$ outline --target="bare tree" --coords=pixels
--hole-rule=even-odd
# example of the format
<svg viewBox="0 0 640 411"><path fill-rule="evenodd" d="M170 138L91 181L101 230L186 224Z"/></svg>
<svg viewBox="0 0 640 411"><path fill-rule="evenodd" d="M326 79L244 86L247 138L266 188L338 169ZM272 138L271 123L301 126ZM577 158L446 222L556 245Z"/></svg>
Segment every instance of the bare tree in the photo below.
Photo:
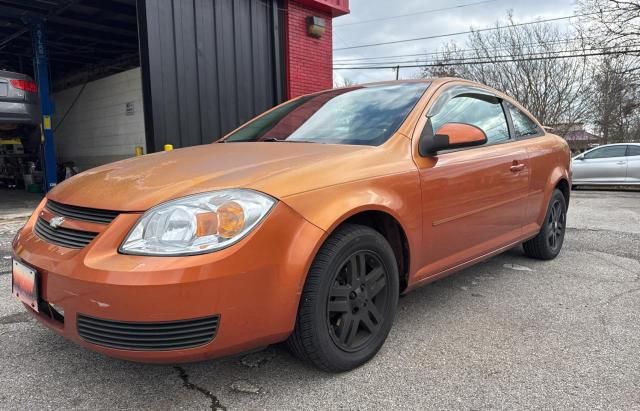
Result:
<svg viewBox="0 0 640 411"><path fill-rule="evenodd" d="M582 27L588 29L589 36L599 45L616 46L628 46L636 49L640 40L640 2L637 0L580 0L578 3L581 14L585 15L581 23ZM629 53L638 56L638 52L633 52Z"/></svg>
<svg viewBox="0 0 640 411"><path fill-rule="evenodd" d="M356 82L347 78L340 77L338 78L334 78L334 88L350 87L356 85Z"/></svg>
<svg viewBox="0 0 640 411"><path fill-rule="evenodd" d="M601 133L602 143L606 144L610 142L617 126L620 126L620 117L618 116L621 106L622 97L625 93L624 75L620 69L620 61L612 58L605 58L598 67L593 79L593 94L591 95L592 111L592 115L594 123Z"/></svg>
<svg viewBox="0 0 640 411"><path fill-rule="evenodd" d="M632 73L629 69L627 60L622 56L603 58L596 67L591 88L593 92L590 96L591 120L602 137L602 144L633 141L637 139L640 126L640 103L639 96L640 92L637 84L632 79Z"/></svg>
<svg viewBox="0 0 640 411"><path fill-rule="evenodd" d="M591 62L593 74L590 99L590 119L600 134L603 143L634 141L640 141L640 55L637 51L640 47L640 2L636 0L580 0L579 10L584 16L576 27L588 41L590 47L604 47L610 50L615 49L622 53L614 56L604 56Z"/></svg>
<svg viewBox="0 0 640 411"><path fill-rule="evenodd" d="M473 32L467 42L466 46L467 50L462 50L454 43L447 44L440 55L437 67L428 67L423 70L423 77L444 75L462 77L483 83L502 91L516 99L544 124L555 126L561 134L569 129L573 125L584 121L588 110L585 94L588 82L588 73L584 59L580 57L584 52L582 41L575 41L570 32L562 32L555 25L548 23L541 23L524 26L513 26L515 22L509 13L507 25L496 24L496 30L484 32Z"/></svg>

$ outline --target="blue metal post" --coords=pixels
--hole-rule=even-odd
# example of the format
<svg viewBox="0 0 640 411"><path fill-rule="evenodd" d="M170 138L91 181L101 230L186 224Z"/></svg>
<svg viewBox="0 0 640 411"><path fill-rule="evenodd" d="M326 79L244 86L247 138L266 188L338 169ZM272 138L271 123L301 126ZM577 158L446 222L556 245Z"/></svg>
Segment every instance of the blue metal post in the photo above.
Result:
<svg viewBox="0 0 640 411"><path fill-rule="evenodd" d="M33 19L30 22L32 33L32 37L34 60L34 66L35 76L38 87L42 117L42 133L44 141L44 155L45 191L51 190L57 183L57 167L52 119L55 109L54 104L50 97L49 68L49 63L47 47L47 39L43 20Z"/></svg>

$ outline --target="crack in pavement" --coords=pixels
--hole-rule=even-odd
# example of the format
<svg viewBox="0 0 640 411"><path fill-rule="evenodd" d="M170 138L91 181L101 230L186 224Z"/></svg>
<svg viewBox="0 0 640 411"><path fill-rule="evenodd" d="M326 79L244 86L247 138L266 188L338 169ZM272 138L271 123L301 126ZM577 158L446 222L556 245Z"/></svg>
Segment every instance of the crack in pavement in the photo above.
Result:
<svg viewBox="0 0 640 411"><path fill-rule="evenodd" d="M609 229L605 228L585 227L566 227L566 231L577 231L600 232L608 232L616 234L626 234L632 236L640 236L640 233L616 230Z"/></svg>
<svg viewBox="0 0 640 411"><path fill-rule="evenodd" d="M17 313L0 317L0 325L3 325L19 323L23 323L31 321L31 315L27 312L19 312L21 313Z"/></svg>
<svg viewBox="0 0 640 411"><path fill-rule="evenodd" d="M602 303L597 307L598 313L598 319L602 327L605 334L616 350L621 351L622 349L619 344L609 330L607 321L606 317L607 313L604 311L604 307L608 306L618 299L630 294L640 291L640 287L636 288L628 289L627 290L617 293L609 297Z"/></svg>
<svg viewBox="0 0 640 411"><path fill-rule="evenodd" d="M596 251L586 251L585 253L593 256L597 258L600 258L605 260L609 263L623 270L632 274L636 277L633 281L632 279L631 282L635 282L640 281L640 271L635 271L615 262L608 258L604 258L603 256L596 254L597 253L604 254L610 256L616 257L620 257L614 254ZM633 261L635 259L628 259ZM621 257L622 259L626 257Z"/></svg>
<svg viewBox="0 0 640 411"><path fill-rule="evenodd" d="M189 376L186 372L183 367L175 366L174 369L178 371L180 379L183 381L183 386L188 389L197 391L206 396L211 402L210 407L212 411L222 410L220 411L227 411L227 408L221 404L217 397L210 391L193 383L189 381Z"/></svg>
<svg viewBox="0 0 640 411"><path fill-rule="evenodd" d="M569 250L578 251L590 251L599 252L613 256L629 259L640 263L639 252L640 254L640 234L629 233L605 229L573 228L567 227L567 232L572 231L585 234L587 237L569 243L565 242L565 248ZM611 249L611 247L603 247L598 243L593 241L601 240L602 236L611 236L610 244L616 243L620 246L625 246L615 249ZM593 238L589 238L590 234Z"/></svg>
<svg viewBox="0 0 640 411"><path fill-rule="evenodd" d="M609 305L618 299L628 294L631 294L640 291L640 287L637 288L629 289L615 294L607 299L603 305Z"/></svg>

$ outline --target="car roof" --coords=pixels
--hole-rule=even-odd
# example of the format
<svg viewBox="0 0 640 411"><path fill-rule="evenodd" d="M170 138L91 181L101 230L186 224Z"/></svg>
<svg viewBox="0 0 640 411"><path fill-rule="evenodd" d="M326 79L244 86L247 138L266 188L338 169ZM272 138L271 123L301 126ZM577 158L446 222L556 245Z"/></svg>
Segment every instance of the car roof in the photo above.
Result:
<svg viewBox="0 0 640 411"><path fill-rule="evenodd" d="M533 115L514 98L502 92L484 84L474 81L466 79L454 77L429 77L427 78L400 80L391 80L359 84L340 88L346 88L360 86L364 87L371 86L389 85L401 83L427 83L437 87L438 86L448 83L453 83L464 84L480 88L492 93L501 98L505 99L510 102L515 104L519 109L523 109L529 117L533 118L537 121Z"/></svg>
<svg viewBox="0 0 640 411"><path fill-rule="evenodd" d="M625 142L621 143L613 143L600 145L596 147L593 148L593 149L611 146L628 145L633 145L640 146L640 143L632 142Z"/></svg>
<svg viewBox="0 0 640 411"><path fill-rule="evenodd" d="M436 85L452 82L462 82L480 86L480 87L489 89L501 94L499 91L492 88L481 83L461 78L453 77L428 77L426 78L415 79L393 80L389 80L374 82L367 83L357 84L357 86L376 86L389 84L389 85L401 83L428 83ZM349 87L354 87L352 86L346 86Z"/></svg>
<svg viewBox="0 0 640 411"><path fill-rule="evenodd" d="M334 89L372 86L391 85L401 83L425 83L430 84L436 88L444 84L449 83L472 86L480 88L494 94L498 97L514 105L531 119L538 125L548 134L548 130L530 111L514 98L502 92L484 84L471 80L455 77L426 77L428 78L399 80L391 80L367 83L359 84L343 87L339 87ZM322 93L328 90L325 90L320 92L310 94L308 95L313 95Z"/></svg>

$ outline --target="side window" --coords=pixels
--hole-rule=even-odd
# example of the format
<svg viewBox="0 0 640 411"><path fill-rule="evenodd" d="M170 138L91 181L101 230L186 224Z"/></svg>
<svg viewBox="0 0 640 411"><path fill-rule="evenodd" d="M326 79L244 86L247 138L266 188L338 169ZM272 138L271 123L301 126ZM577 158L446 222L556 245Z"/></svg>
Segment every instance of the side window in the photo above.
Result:
<svg viewBox="0 0 640 411"><path fill-rule="evenodd" d="M626 147L628 146L622 145L616 146L609 146L596 149L584 155L584 159L598 159L616 157L625 157Z"/></svg>
<svg viewBox="0 0 640 411"><path fill-rule="evenodd" d="M541 131L537 124L525 114L513 105L507 102L507 106L509 110L513 124L514 129L516 138L527 138L525 137L541 134Z"/></svg>
<svg viewBox="0 0 640 411"><path fill-rule="evenodd" d="M483 99L466 95L462 95L452 98L447 102L434 114L430 116L434 132L436 132L443 125L447 123L464 123L476 126L483 130L487 136L489 144L510 139L505 115L500 102L497 98L488 97Z"/></svg>
<svg viewBox="0 0 640 411"><path fill-rule="evenodd" d="M627 150L626 155L629 156L640 156L640 146L630 145L628 147L627 145Z"/></svg>

